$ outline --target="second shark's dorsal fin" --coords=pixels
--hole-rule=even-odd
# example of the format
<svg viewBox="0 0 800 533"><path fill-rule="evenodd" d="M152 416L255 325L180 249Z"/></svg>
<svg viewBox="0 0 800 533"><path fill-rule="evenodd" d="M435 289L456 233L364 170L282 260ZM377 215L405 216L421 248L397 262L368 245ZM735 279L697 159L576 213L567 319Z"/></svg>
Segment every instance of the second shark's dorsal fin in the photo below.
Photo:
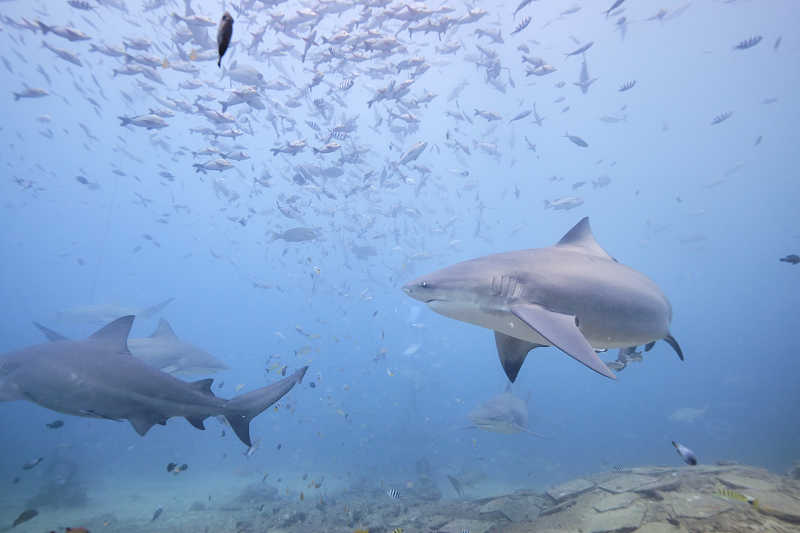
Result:
<svg viewBox="0 0 800 533"><path fill-rule="evenodd" d="M213 383L213 378L209 378L187 383L190 387L198 391L211 396L214 396L211 387Z"/></svg>
<svg viewBox="0 0 800 533"><path fill-rule="evenodd" d="M572 229L568 231L556 245L560 247L571 247L578 248L585 253L606 259L615 261L596 241L592 233L588 217L583 217Z"/></svg>
<svg viewBox="0 0 800 533"><path fill-rule="evenodd" d="M130 353L127 344L127 340L135 315L129 315L117 319L111 322L90 336L89 339L95 341L111 345L118 353Z"/></svg>
<svg viewBox="0 0 800 533"><path fill-rule="evenodd" d="M34 321L33 323L44 335L49 341L54 342L68 340L68 338L55 331L48 328L39 323Z"/></svg>
<svg viewBox="0 0 800 533"><path fill-rule="evenodd" d="M173 338L177 338L169 323L165 319L161 318L156 329L151 336L151 338L160 337Z"/></svg>

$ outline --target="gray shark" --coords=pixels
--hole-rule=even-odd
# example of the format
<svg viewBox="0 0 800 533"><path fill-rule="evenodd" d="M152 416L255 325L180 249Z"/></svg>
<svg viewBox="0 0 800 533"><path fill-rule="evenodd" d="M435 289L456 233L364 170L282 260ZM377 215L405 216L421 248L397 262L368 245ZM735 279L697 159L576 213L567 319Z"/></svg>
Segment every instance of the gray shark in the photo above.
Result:
<svg viewBox="0 0 800 533"><path fill-rule="evenodd" d="M520 398L512 395L510 383L505 392L495 396L482 405L470 412L468 416L472 425L468 427L499 433L508 434L527 433L539 437L543 437L529 430L528 425L528 404Z"/></svg>
<svg viewBox="0 0 800 533"><path fill-rule="evenodd" d="M169 323L162 318L153 334L149 337L128 339L128 347L133 356L142 360L149 365L164 372L180 375L201 375L229 369L229 367L212 355L205 351L181 340L176 336ZM35 326L51 341L69 340L66 337L34 321Z"/></svg>
<svg viewBox="0 0 800 533"><path fill-rule="evenodd" d="M624 348L644 344L649 349L656 340L665 339L683 361L682 350L669 331L672 314L671 305L657 285L643 274L616 261L595 240L587 218L583 218L556 244L549 247L496 254L461 262L421 277L402 287L410 297L426 303L433 310L445 316L494 330L497 349L501 363L510 381L514 382L528 352L535 347L554 346L595 371L610 378L616 377L594 351L614 348Z"/></svg>
<svg viewBox="0 0 800 533"><path fill-rule="evenodd" d="M88 324L95 326L106 324L118 318L130 315L134 315L141 319L148 319L153 317L160 312L170 303L174 300L174 296L155 305L142 309L138 310L112 304L100 304L80 306L64 310L58 312L58 318L72 322Z"/></svg>
<svg viewBox="0 0 800 533"><path fill-rule="evenodd" d="M145 435L154 424L165 425L168 418L179 416L184 417L196 428L205 430L203 422L207 417L221 415L225 417L240 440L251 447L249 424L252 419L283 397L296 384L301 382L308 367L301 368L292 375L272 384L229 399L218 398L211 391L212 379L185 382L150 366L131 355L128 349L127 340L134 317L126 316L113 321L83 341L60 340L23 348L0 357L0 401L27 400L52 410L71 415L129 421L138 434Z"/></svg>

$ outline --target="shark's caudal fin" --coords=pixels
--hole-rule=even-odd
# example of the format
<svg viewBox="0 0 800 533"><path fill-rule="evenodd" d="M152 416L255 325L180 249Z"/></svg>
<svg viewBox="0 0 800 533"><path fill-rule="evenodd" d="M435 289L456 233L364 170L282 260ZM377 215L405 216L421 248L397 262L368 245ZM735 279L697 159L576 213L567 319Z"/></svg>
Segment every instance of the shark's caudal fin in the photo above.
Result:
<svg viewBox="0 0 800 533"><path fill-rule="evenodd" d="M141 310L138 314L141 318L150 318L160 312L170 303L174 300L174 296L164 301L153 306Z"/></svg>
<svg viewBox="0 0 800 533"><path fill-rule="evenodd" d="M684 356L682 351L678 343L674 337L669 333L664 339L674 350L682 361L684 360Z"/></svg>
<svg viewBox="0 0 800 533"><path fill-rule="evenodd" d="M611 379L617 379L613 373L597 355L580 330L575 317L570 315L550 311L541 306L533 304L513 305L510 310L518 318L536 331L550 343L589 368ZM524 355L519 362L520 367L524 359Z"/></svg>
<svg viewBox="0 0 800 533"><path fill-rule="evenodd" d="M308 366L301 368L289 376L271 385L235 397L228 401L225 417L240 440L248 447L252 446L249 424L252 419L279 400L296 384L301 383Z"/></svg>

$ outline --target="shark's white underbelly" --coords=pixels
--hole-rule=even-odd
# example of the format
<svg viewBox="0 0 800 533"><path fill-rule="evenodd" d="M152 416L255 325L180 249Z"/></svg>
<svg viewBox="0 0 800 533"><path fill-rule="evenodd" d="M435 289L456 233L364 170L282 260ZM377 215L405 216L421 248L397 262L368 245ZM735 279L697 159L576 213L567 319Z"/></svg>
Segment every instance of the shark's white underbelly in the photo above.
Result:
<svg viewBox="0 0 800 533"><path fill-rule="evenodd" d="M486 309L474 304L467 304L438 301L428 303L432 310L447 317L497 331L513 337L544 346L552 345L536 331L518 318L508 310L498 309ZM592 347L596 349L605 349L620 348L644 344L658 338L653 337L621 335L619 331L613 331L613 328L591 327L580 327L582 332Z"/></svg>

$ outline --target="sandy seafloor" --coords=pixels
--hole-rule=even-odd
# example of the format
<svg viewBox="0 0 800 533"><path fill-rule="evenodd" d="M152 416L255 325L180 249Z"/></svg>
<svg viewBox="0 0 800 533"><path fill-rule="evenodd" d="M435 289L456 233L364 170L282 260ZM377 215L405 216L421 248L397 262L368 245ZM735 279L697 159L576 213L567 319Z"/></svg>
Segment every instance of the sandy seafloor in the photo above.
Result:
<svg viewBox="0 0 800 533"><path fill-rule="evenodd" d="M272 473L273 479L281 477L280 489L259 473L221 475L189 471L162 479L107 479L86 486L87 502L78 506L40 504L37 517L12 529L17 533L63 531L67 527L84 527L93 532L231 532L352 532L361 528L373 533L390 532L399 527L406 533L426 532L456 533L523 532L631 532L650 533L683 532L800 532L800 467L782 475L746 465L664 467L644 466L591 474L550 487L510 488L485 479L468 488L460 498L446 479L422 474L394 500L376 483L359 483L357 488L325 484L317 490L295 472ZM43 485L8 485L0 502L0 523L9 526ZM74 488L58 488L50 495L58 500L60 491ZM153 512L162 507L163 513L153 522ZM734 495L742 495L757 503L742 501Z"/></svg>

